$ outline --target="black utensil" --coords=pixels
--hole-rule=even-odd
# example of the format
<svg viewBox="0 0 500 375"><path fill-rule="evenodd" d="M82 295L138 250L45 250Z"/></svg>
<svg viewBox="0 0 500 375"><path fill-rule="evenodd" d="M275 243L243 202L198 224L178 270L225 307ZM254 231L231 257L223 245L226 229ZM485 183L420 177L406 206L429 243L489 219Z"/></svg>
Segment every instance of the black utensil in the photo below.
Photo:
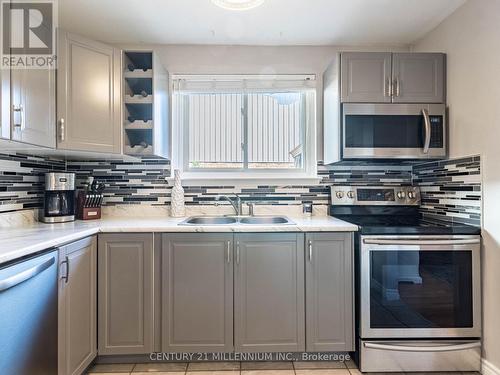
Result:
<svg viewBox="0 0 500 375"><path fill-rule="evenodd" d="M98 184L97 180L94 179L92 182L91 186L91 190L93 194L97 193L97 190Z"/></svg>

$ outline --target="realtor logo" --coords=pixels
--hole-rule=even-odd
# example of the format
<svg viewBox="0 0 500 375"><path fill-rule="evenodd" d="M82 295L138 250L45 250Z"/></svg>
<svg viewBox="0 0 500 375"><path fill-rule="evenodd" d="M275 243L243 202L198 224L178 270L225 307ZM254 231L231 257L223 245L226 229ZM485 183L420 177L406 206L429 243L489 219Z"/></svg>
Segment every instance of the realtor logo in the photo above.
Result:
<svg viewBox="0 0 500 375"><path fill-rule="evenodd" d="M28 1L22 0L13 1L9 0L2 0L1 7L1 21L2 19L1 36L1 67L5 69L54 69L56 60L55 55L55 40L57 13L57 7L56 0L32 0Z"/></svg>

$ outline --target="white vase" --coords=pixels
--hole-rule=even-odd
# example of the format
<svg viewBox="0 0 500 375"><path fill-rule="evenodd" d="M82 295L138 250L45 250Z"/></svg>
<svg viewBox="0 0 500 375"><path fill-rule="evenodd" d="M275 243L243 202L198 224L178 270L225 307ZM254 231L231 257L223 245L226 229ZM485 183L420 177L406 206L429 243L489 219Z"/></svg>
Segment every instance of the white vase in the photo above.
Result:
<svg viewBox="0 0 500 375"><path fill-rule="evenodd" d="M171 195L171 217L181 217L185 216L185 211L184 190L181 185L180 170L174 170L174 183Z"/></svg>

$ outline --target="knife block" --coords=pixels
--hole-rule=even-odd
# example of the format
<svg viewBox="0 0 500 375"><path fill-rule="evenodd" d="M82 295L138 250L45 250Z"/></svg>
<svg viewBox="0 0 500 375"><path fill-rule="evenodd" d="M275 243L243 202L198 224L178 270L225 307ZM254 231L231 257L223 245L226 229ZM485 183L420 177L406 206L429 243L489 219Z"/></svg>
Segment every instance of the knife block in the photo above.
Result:
<svg viewBox="0 0 500 375"><path fill-rule="evenodd" d="M95 206L92 201L91 194L89 194L84 191L80 190L77 196L77 218L81 220L92 220L101 218L101 205L103 196L102 195L92 198L98 202Z"/></svg>

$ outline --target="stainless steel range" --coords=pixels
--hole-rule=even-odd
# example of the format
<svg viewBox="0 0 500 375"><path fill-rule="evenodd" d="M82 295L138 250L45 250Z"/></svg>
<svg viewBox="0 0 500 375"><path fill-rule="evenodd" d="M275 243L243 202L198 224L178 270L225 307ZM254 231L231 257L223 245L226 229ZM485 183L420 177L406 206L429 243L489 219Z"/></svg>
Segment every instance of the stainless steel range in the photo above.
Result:
<svg viewBox="0 0 500 375"><path fill-rule="evenodd" d="M357 354L360 370L364 372L419 371L480 371L481 328L480 249L480 228L426 219L419 215L420 193L417 187L397 187L379 186L367 187L333 186L331 215L359 225L360 229L356 239L357 319Z"/></svg>

